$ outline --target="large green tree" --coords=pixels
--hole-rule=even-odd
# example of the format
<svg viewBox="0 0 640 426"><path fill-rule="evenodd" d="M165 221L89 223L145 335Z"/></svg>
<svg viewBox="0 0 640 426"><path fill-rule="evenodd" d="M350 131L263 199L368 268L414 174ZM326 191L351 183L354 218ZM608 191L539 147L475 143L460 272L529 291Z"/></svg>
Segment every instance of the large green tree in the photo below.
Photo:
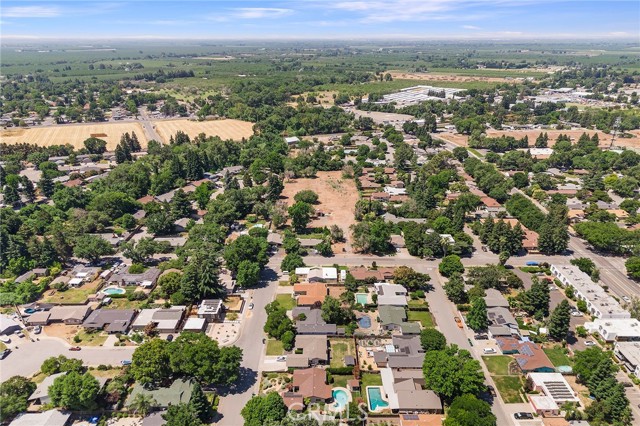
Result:
<svg viewBox="0 0 640 426"><path fill-rule="evenodd" d="M253 262L249 260L244 260L240 262L236 276L236 281L237 285L243 288L247 288L252 287L258 284L260 276L260 266L257 262Z"/></svg>
<svg viewBox="0 0 640 426"><path fill-rule="evenodd" d="M153 339L138 346L134 352L132 358L132 363L130 371L134 378L142 385L151 385L156 384L170 377L171 373L170 358L170 343L165 340L159 339Z"/></svg>
<svg viewBox="0 0 640 426"><path fill-rule="evenodd" d="M165 426L204 426L204 423L200 419L197 412L189 404L181 403L182 404L169 405L167 412L161 415L165 421Z"/></svg>
<svg viewBox="0 0 640 426"><path fill-rule="evenodd" d="M467 316L467 322L470 328L476 331L486 330L489 323L487 315L487 306L484 298L480 297L477 297L472 300L471 308Z"/></svg>
<svg viewBox="0 0 640 426"><path fill-rule="evenodd" d="M433 351L444 350L446 347L446 337L439 331L433 328L426 328L421 331L420 336L421 345L424 350L428 352Z"/></svg>
<svg viewBox="0 0 640 426"><path fill-rule="evenodd" d="M447 417L443 425L446 426L497 426L497 421L496 417L492 412L489 404L473 395L465 394L454 399L447 413Z"/></svg>
<svg viewBox="0 0 640 426"><path fill-rule="evenodd" d="M452 401L455 397L466 394L479 395L484 389L484 377L479 362L473 359L468 351L464 350L459 350L457 346L453 345L443 350L426 352L423 368L426 388L431 389L439 395L446 401Z"/></svg>
<svg viewBox="0 0 640 426"><path fill-rule="evenodd" d="M49 388L48 392L51 402L54 406L77 411L94 409L96 406L96 401L100 387L97 379L88 373L82 374L72 371L63 376L56 378L53 383Z"/></svg>
<svg viewBox="0 0 640 426"><path fill-rule="evenodd" d="M298 201L288 208L289 217L291 217L292 225L296 232L300 233L303 232L310 221L313 213L313 207L308 203L302 201Z"/></svg>
<svg viewBox="0 0 640 426"><path fill-rule="evenodd" d="M566 299L563 299L560 304L558 304L551 314L549 321L549 334L555 341L561 341L566 339L570 328L571 310L569 303Z"/></svg>
<svg viewBox="0 0 640 426"><path fill-rule="evenodd" d="M449 255L444 257L440 263L438 268L441 275L445 277L449 277L456 273L462 274L465 269L461 261L459 256L455 255Z"/></svg>
<svg viewBox="0 0 640 426"><path fill-rule="evenodd" d="M115 253L110 243L99 236L95 235L81 235L76 240L73 249L73 255L79 258L88 260L90 262L95 262L103 256L109 255Z"/></svg>
<svg viewBox="0 0 640 426"><path fill-rule="evenodd" d="M21 376L13 376L6 381L0 384L0 421L6 422L14 417L18 414L27 410L29 404L27 400L30 395L35 391L36 387L35 383Z"/></svg>
<svg viewBox="0 0 640 426"><path fill-rule="evenodd" d="M241 413L245 421L244 426L259 426L280 424L284 419L288 411L287 407L282 398L277 392L271 392L266 395L260 395L252 397L241 411Z"/></svg>

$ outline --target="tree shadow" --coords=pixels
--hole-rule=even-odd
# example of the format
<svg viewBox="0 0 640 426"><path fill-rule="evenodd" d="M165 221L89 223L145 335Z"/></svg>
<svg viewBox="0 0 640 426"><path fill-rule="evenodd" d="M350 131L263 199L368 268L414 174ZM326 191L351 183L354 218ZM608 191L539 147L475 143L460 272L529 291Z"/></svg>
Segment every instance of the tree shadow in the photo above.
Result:
<svg viewBox="0 0 640 426"><path fill-rule="evenodd" d="M244 367L240 367L239 372L239 377L237 381L231 385L218 387L217 391L220 396L225 396L245 393L251 389L256 384L258 376L257 372L248 368Z"/></svg>

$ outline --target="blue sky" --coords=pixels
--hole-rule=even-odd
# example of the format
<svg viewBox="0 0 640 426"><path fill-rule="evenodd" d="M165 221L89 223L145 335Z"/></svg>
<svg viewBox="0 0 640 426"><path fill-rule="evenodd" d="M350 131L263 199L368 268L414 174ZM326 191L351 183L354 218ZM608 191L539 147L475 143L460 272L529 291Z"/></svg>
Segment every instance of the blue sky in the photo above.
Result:
<svg viewBox="0 0 640 426"><path fill-rule="evenodd" d="M3 1L0 11L0 34L3 39L64 38L83 39L118 38L145 38L270 39L411 38L444 39L458 38L473 39L563 39L586 38L601 40L622 38L640 41L640 1L597 1L583 0L565 1L543 0L376 0L369 1L325 0L271 1L169 1L165 0L95 1L25 1Z"/></svg>

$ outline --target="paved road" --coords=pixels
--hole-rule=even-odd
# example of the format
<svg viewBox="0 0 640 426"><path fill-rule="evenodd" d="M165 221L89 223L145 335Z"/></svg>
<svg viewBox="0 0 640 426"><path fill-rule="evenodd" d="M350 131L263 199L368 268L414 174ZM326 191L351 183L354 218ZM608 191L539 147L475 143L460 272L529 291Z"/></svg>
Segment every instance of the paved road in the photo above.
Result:
<svg viewBox="0 0 640 426"><path fill-rule="evenodd" d="M101 364L110 365L119 365L121 361L126 359L130 360L134 350L134 347L92 348L83 347L81 351L68 351L69 345L56 338L40 337L39 341L32 342L26 339L12 338L12 342L8 346L13 350L4 360L0 361L0 381L4 381L15 375L29 376L38 372L44 360L52 356L64 355L69 358L81 359L87 366L97 366Z"/></svg>
<svg viewBox="0 0 640 426"><path fill-rule="evenodd" d="M244 422L240 412L253 395L258 393L259 387L260 368L264 351L262 340L265 336L263 329L267 317L264 307L274 299L278 284L277 274L283 255L279 253L271 258L263 273L263 278L266 282L265 286L251 290L252 299L249 303L254 302L254 309L245 311L241 334L235 345L243 349L243 360L241 366L241 379L233 388L222 390L218 411L217 425L224 426L242 426Z"/></svg>

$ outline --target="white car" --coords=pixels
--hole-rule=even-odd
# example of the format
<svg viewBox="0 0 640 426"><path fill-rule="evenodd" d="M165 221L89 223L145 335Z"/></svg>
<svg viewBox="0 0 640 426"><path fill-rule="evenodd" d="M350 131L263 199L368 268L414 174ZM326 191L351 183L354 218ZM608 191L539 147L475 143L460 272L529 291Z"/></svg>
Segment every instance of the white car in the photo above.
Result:
<svg viewBox="0 0 640 426"><path fill-rule="evenodd" d="M627 296L622 296L622 298L625 302L630 303L631 301L631 299Z"/></svg>
<svg viewBox="0 0 640 426"><path fill-rule="evenodd" d="M497 353L496 349L492 348L484 348L483 351L484 354L493 354Z"/></svg>
<svg viewBox="0 0 640 426"><path fill-rule="evenodd" d="M287 356L279 356L275 359L277 360L275 361L282 362L286 361Z"/></svg>
<svg viewBox="0 0 640 426"><path fill-rule="evenodd" d="M582 313L578 311L572 311L571 314L571 316L577 317L581 317L582 315Z"/></svg>
<svg viewBox="0 0 640 426"><path fill-rule="evenodd" d="M11 341L11 339L9 337L5 336L0 336L0 342L6 343L10 343Z"/></svg>
<svg viewBox="0 0 640 426"><path fill-rule="evenodd" d="M584 342L585 346L590 347L592 347L596 345L597 344L593 341L592 341L589 340Z"/></svg>

